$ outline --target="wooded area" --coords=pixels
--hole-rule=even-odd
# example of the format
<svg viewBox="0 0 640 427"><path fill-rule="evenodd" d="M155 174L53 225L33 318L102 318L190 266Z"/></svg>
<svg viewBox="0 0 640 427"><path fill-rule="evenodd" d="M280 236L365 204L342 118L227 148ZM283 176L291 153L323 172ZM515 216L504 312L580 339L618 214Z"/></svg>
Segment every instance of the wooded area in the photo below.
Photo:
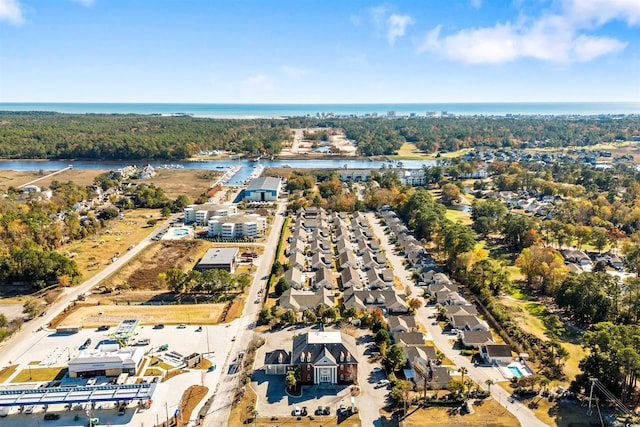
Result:
<svg viewBox="0 0 640 427"><path fill-rule="evenodd" d="M168 117L147 115L65 114L38 112L0 112L0 159L80 159L103 160L180 160L188 158L203 150L224 150L251 155L278 155L284 142L292 140L291 128L331 127L344 129L346 136L356 142L359 154L366 156L395 154L405 142L413 143L423 152L451 151L472 147L506 147L519 148L531 144L548 147L583 146L629 139L640 134L640 120L636 117L569 118L549 117L531 117L505 118L485 117L369 119L356 118L323 120L307 118L237 120L225 119L197 118L188 116Z"/></svg>

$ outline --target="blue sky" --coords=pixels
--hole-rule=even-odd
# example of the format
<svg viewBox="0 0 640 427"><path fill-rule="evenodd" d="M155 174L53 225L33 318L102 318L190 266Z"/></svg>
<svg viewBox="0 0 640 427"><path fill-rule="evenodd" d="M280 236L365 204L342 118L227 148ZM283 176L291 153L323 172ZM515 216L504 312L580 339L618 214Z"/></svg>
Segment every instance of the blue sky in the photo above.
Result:
<svg viewBox="0 0 640 427"><path fill-rule="evenodd" d="M0 102L151 102L268 103L487 102L568 101L640 101L640 0L413 0L384 2L329 0L0 0Z"/></svg>

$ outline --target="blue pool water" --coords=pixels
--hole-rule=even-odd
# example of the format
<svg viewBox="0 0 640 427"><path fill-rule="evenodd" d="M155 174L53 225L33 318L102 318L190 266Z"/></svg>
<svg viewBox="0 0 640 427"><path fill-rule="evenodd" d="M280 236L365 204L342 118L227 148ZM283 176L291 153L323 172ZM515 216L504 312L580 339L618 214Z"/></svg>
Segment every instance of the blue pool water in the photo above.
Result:
<svg viewBox="0 0 640 427"><path fill-rule="evenodd" d="M184 229L174 229L173 232L174 235L177 236L184 236L188 234L188 230Z"/></svg>
<svg viewBox="0 0 640 427"><path fill-rule="evenodd" d="M509 366L507 367L514 377L519 377L524 376L524 374L520 369L519 367L515 366Z"/></svg>

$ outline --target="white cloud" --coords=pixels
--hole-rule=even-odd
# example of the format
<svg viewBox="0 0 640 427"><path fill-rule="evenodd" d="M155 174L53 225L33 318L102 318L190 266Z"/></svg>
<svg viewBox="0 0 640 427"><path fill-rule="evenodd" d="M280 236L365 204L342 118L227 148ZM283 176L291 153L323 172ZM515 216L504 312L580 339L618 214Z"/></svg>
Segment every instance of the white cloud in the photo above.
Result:
<svg viewBox="0 0 640 427"><path fill-rule="evenodd" d="M413 24L413 19L408 15L400 15L394 13L389 16L387 20L387 39L390 45L394 44L396 39L405 35L406 28Z"/></svg>
<svg viewBox="0 0 640 427"><path fill-rule="evenodd" d="M392 13L392 9L388 4L383 4L369 9L368 12L370 20L374 26L378 31L383 32L389 44L393 45L397 39L404 36L407 28L415 22L410 15L404 14Z"/></svg>
<svg viewBox="0 0 640 427"><path fill-rule="evenodd" d="M264 86L269 82L268 76L267 76L263 74L258 74L248 78L243 82L243 86L247 88L253 88L257 87Z"/></svg>
<svg viewBox="0 0 640 427"><path fill-rule="evenodd" d="M640 0L564 0L560 11L556 13L546 10L539 16L533 19L522 16L515 22L498 23L490 27L463 29L449 35L442 35L442 26L438 26L427 32L417 44L418 53L428 52L438 54L450 60L471 64L487 63L496 64L514 61L520 58L528 58L557 63L587 62L601 56L623 50L628 43L612 37L589 35L588 31L597 28L614 19L624 19L631 25L640 21Z"/></svg>
<svg viewBox="0 0 640 427"><path fill-rule="evenodd" d="M301 79L309 74L308 70L305 69L300 67L296 67L285 65L283 66L282 67L282 71L288 76L292 78L297 80Z"/></svg>
<svg viewBox="0 0 640 427"><path fill-rule="evenodd" d="M0 20L6 20L12 24L16 25L20 24L24 22L21 6L17 0L0 0Z"/></svg>
<svg viewBox="0 0 640 427"><path fill-rule="evenodd" d="M630 25L635 25L640 23L640 1L636 0L563 0L563 6L566 13L569 16L576 22L582 24L589 24L599 26L614 19L618 19L626 22Z"/></svg>
<svg viewBox="0 0 640 427"><path fill-rule="evenodd" d="M482 5L482 0L471 0L471 4L473 8L478 9L480 9Z"/></svg>
<svg viewBox="0 0 640 427"><path fill-rule="evenodd" d="M95 0L70 0L72 1L86 7L88 7L92 6L95 2Z"/></svg>

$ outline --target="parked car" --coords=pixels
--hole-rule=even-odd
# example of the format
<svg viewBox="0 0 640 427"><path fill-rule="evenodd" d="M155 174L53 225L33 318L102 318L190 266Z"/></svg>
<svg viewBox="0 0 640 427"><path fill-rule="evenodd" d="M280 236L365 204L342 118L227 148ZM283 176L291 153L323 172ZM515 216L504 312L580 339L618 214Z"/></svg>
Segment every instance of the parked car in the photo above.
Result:
<svg viewBox="0 0 640 427"><path fill-rule="evenodd" d="M390 382L386 379L381 379L383 380L378 381L375 386L376 390L378 388L382 388L388 386Z"/></svg>
<svg viewBox="0 0 640 427"><path fill-rule="evenodd" d="M58 420L60 417L60 415L56 413L46 413L44 416L44 420Z"/></svg>
<svg viewBox="0 0 640 427"><path fill-rule="evenodd" d="M185 329L187 327L186 324L180 324L176 327L179 329Z"/></svg>
<svg viewBox="0 0 640 427"><path fill-rule="evenodd" d="M89 337L79 348L80 350L84 350L88 348L91 344L92 341Z"/></svg>
<svg viewBox="0 0 640 427"><path fill-rule="evenodd" d="M91 378L87 381L87 385L95 385L97 381L98 380L94 377L95 378Z"/></svg>
<svg viewBox="0 0 640 427"><path fill-rule="evenodd" d="M322 415L330 415L330 408L329 406L325 406L322 412Z"/></svg>
<svg viewBox="0 0 640 427"><path fill-rule="evenodd" d="M298 406L296 406L292 412L292 416L300 416L302 415L302 411L300 407Z"/></svg>
<svg viewBox="0 0 640 427"><path fill-rule="evenodd" d="M153 329L164 329L165 325L164 327L164 324L157 324L155 325L154 325Z"/></svg>
<svg viewBox="0 0 640 427"><path fill-rule="evenodd" d="M106 325L102 325L97 328L97 331L108 331L110 328L110 326Z"/></svg>

